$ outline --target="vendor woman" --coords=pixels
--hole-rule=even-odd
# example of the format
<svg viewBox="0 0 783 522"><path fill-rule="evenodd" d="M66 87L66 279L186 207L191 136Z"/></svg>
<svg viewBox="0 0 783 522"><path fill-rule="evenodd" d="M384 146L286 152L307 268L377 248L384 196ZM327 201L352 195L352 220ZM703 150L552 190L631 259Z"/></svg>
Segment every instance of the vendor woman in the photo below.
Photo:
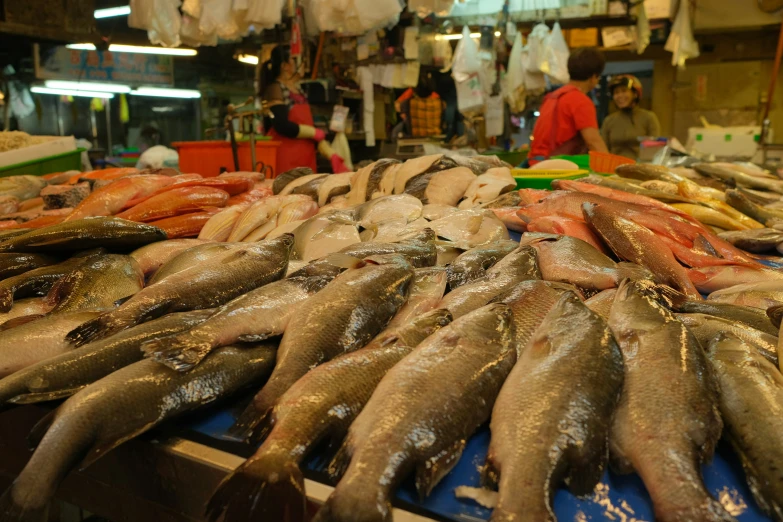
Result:
<svg viewBox="0 0 783 522"><path fill-rule="evenodd" d="M335 174L349 171L340 156L335 153L326 140L326 133L322 130L314 127L312 113L306 97L300 89L300 67L290 53L286 46L278 46L273 49L270 59L262 64L261 79L261 91L263 99L267 101L274 118L266 118L264 123L270 137L281 143L277 156L278 174L297 167L308 167L316 172L316 149L325 157L330 160Z"/></svg>
<svg viewBox="0 0 783 522"><path fill-rule="evenodd" d="M636 160L639 155L640 143L638 138L647 136L656 137L660 135L660 124L655 114L651 111L639 107L638 105L642 97L642 85L637 77L630 75L620 75L613 78L609 85L610 94L618 110L606 117L601 128L601 134L608 147L610 153L627 157Z"/></svg>

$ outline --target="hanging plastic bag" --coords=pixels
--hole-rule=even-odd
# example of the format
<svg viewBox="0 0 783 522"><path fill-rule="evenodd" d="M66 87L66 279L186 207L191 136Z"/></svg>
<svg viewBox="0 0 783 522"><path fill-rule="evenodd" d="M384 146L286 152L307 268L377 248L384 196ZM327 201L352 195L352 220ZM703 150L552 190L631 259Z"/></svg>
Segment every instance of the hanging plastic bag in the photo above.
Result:
<svg viewBox="0 0 783 522"><path fill-rule="evenodd" d="M272 28L282 22L282 13L284 0L247 0L247 12L245 16L245 21L255 26L257 30Z"/></svg>
<svg viewBox="0 0 783 522"><path fill-rule="evenodd" d="M686 0L680 0L678 12L670 34L665 45L665 50L673 53L672 60L672 64L680 68L684 68L685 61L691 58L695 58L700 55L698 43L694 40L690 17L689 2Z"/></svg>
<svg viewBox="0 0 783 522"><path fill-rule="evenodd" d="M562 32L560 25L557 21L553 27L547 41L546 50L547 54L546 67L548 69L543 71L549 76L553 83L560 84L565 84L569 82L570 78L568 71L567 64L570 53L569 49Z"/></svg>
<svg viewBox="0 0 783 522"><path fill-rule="evenodd" d="M415 13L419 18L425 18L434 13L437 17L446 17L450 14L453 4L453 0L409 0L408 5L408 10Z"/></svg>
<svg viewBox="0 0 783 522"><path fill-rule="evenodd" d="M351 0L352 8L346 10L343 21L344 25L343 33L351 35L359 35L371 30L379 29L397 23L402 7L399 0Z"/></svg>
<svg viewBox="0 0 783 522"><path fill-rule="evenodd" d="M476 43L470 36L470 30L467 25L463 27L462 38L457 45L453 56L452 75L457 82L465 81L471 75L480 71L482 66L481 61Z"/></svg>
<svg viewBox="0 0 783 522"><path fill-rule="evenodd" d="M334 140L331 145L335 152L343 161L347 168L351 171L353 170L353 166L350 147L346 134L343 132L338 132L336 135Z"/></svg>
<svg viewBox="0 0 783 522"><path fill-rule="evenodd" d="M525 98L524 75L522 61L522 51L523 47L521 34L517 32L514 41L509 57L509 65L502 85L503 97L509 105L511 113L519 113L523 111L525 107Z"/></svg>
<svg viewBox="0 0 783 522"><path fill-rule="evenodd" d="M181 42L179 34L181 29L180 0L131 0L131 13L127 21L130 27L147 30L149 39L152 44L159 44L166 47L178 47Z"/></svg>
<svg viewBox="0 0 783 522"><path fill-rule="evenodd" d="M199 27L199 20L183 13L182 20L182 24L180 32L181 39L183 44L196 47L204 45L207 46L216 46L218 42L218 38L216 33L212 33L210 34L202 32Z"/></svg>
<svg viewBox="0 0 783 522"><path fill-rule="evenodd" d="M207 34L216 34L218 37L229 40L239 38L240 36L239 28L234 18L234 13L232 9L231 3L220 0L202 0L202 13L199 22L199 28L202 33Z"/></svg>
<svg viewBox="0 0 783 522"><path fill-rule="evenodd" d="M636 40L636 52L640 55L644 53L650 42L651 32L649 21L647 17L646 10L644 4L639 4L636 9L637 13Z"/></svg>
<svg viewBox="0 0 783 522"><path fill-rule="evenodd" d="M542 92L546 89L546 80L544 74L539 71L532 71L530 68L530 55L529 46L524 46L521 53L522 58L521 62L523 75L523 81L526 93L535 94Z"/></svg>
<svg viewBox="0 0 783 522"><path fill-rule="evenodd" d="M528 70L534 72L546 72L544 69L548 67L547 60L547 53L546 49L550 32L548 27L545 23L540 23L533 28L528 38Z"/></svg>

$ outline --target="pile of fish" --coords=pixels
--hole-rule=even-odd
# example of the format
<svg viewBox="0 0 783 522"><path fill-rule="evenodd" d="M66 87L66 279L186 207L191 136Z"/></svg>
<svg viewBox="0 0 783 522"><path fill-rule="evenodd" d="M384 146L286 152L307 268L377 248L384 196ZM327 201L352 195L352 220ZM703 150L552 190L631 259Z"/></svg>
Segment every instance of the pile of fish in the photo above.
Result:
<svg viewBox="0 0 783 522"><path fill-rule="evenodd" d="M650 494L658 521L735 521L705 487L700 465L710 460L723 433L741 457L757 505L777 520L783 520L781 473L783 387L778 350L783 294L776 270L722 238L687 211L668 204L685 198L661 187L623 190L600 184L606 178L559 182L553 191L508 191L502 176L474 160L459 165L453 158L427 157L400 163L385 159L343 178L293 170L262 186L243 175L175 182L126 199L101 199L108 213L98 215L86 197L63 222L34 230L10 230L0 241L0 407L64 399L32 432L33 457L0 501L0 522L46 520L49 503L68 472L88 466L116 446L182 414L218 402L238 407L246 389L255 397L237 417L230 434L261 446L204 501L209 521L307 521L305 484L300 465L316 448L331 447L328 471L336 488L314 518L316 522L391 521L392 499L400 483L412 474L419 494L425 498L459 460L468 439L487 422L492 433L481 489L469 494L495 508L491 520L554 520L553 493L564 485L577 495L591 494L608 465L618 473L637 472ZM267 194L209 215L200 238L181 238L159 225L177 191L184 188L224 190L223 203L266 188ZM133 174L108 183L105 188L136 184L161 174ZM503 221L526 230L519 241L511 240ZM664 172L656 167L634 166L639 172ZM254 187L231 195L228 186ZM464 188L446 190L462 176Z"/></svg>

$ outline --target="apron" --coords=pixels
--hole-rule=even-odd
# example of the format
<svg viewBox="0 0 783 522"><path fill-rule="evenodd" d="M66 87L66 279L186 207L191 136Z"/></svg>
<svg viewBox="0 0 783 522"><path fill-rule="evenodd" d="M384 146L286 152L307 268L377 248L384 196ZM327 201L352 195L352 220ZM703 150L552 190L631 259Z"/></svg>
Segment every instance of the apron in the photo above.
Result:
<svg viewBox="0 0 783 522"><path fill-rule="evenodd" d="M578 130L575 136L553 149L550 153L550 157L564 155L577 155L589 153L587 145L579 131ZM556 143L557 131L557 126L553 123L557 122L559 101L562 96L568 93L578 90L576 86L566 86L549 95L555 102L555 106L553 110L553 122L550 141L553 145Z"/></svg>
<svg viewBox="0 0 783 522"><path fill-rule="evenodd" d="M288 138L280 135L272 128L268 134L275 140L281 142L277 155L276 168L273 177L297 167L308 167L317 172L316 158L317 160L315 141L308 139ZM314 123L309 103L295 103L290 107L288 115L289 121L301 125L313 126Z"/></svg>

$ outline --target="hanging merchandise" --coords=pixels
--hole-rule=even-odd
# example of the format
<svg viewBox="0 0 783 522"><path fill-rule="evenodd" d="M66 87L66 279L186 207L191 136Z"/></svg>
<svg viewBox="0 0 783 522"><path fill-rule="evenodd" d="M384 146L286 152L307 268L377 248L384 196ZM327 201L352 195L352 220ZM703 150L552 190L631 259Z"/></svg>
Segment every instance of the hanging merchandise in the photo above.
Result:
<svg viewBox="0 0 783 522"><path fill-rule="evenodd" d="M523 111L525 107L525 95L524 76L522 64L522 51L523 47L521 34L517 32L514 41L509 58L509 62L508 69L505 75L502 88L504 97L509 106L512 113L519 113Z"/></svg>
<svg viewBox="0 0 783 522"><path fill-rule="evenodd" d="M351 171L354 169L351 156L351 152L348 140L346 134L343 132L338 132L331 144L331 146L335 152L340 157L347 168Z"/></svg>
<svg viewBox="0 0 783 522"><path fill-rule="evenodd" d="M680 0L679 5L678 12L670 34L665 45L665 50L673 53L672 60L672 64L680 68L684 68L685 60L698 57L700 55L698 44L694 39L690 17L690 2L687 0Z"/></svg>
<svg viewBox="0 0 783 522"><path fill-rule="evenodd" d="M432 38L426 40L432 42L432 65L440 67L442 72L448 71L452 66L453 53L451 45L448 40L438 39L430 39Z"/></svg>
<svg viewBox="0 0 783 522"><path fill-rule="evenodd" d="M647 17L645 6L644 4L639 4L636 8L637 15L636 36L636 52L641 55L648 46L650 42L651 32L649 21Z"/></svg>
<svg viewBox="0 0 783 522"><path fill-rule="evenodd" d="M131 12L128 17L128 26L134 28L147 30L149 39L152 44L168 47L178 47L181 43L180 37L181 19L179 8L181 4L180 0L130 0Z"/></svg>
<svg viewBox="0 0 783 522"><path fill-rule="evenodd" d="M374 147L376 143L374 123L375 108L374 97L374 77L373 70L367 67L357 67L357 79L363 94L363 126L365 134L365 145L369 147ZM374 69L377 71L381 66L378 66Z"/></svg>
<svg viewBox="0 0 783 522"><path fill-rule="evenodd" d="M485 95L481 79L482 65L476 43L470 36L470 30L468 26L463 26L463 37L457 45L454 55L452 74L456 84L458 109L462 114L484 110L485 100Z"/></svg>
<svg viewBox="0 0 783 522"><path fill-rule="evenodd" d="M487 99L485 114L485 136L489 138L502 135L504 128L504 104L502 96L491 96Z"/></svg>
<svg viewBox="0 0 783 522"><path fill-rule="evenodd" d="M201 10L201 15L199 19L199 30L205 34L213 34L220 38L227 39L235 39L241 37L240 28L235 18L231 3L220 0L201 0L202 5Z"/></svg>
<svg viewBox="0 0 783 522"><path fill-rule="evenodd" d="M262 29L267 29L272 28L282 22L282 12L284 4L284 0L247 0L247 6L246 21L254 26L257 32Z"/></svg>
<svg viewBox="0 0 783 522"><path fill-rule="evenodd" d="M522 48L522 59L521 61L524 87L527 94L537 94L543 92L546 88L546 79L543 73L531 70L530 65L530 48L529 44Z"/></svg>
<svg viewBox="0 0 783 522"><path fill-rule="evenodd" d="M418 17L425 18L434 13L437 17L445 17L449 16L453 5L453 0L409 0L408 5L408 10L417 14Z"/></svg>
<svg viewBox="0 0 783 522"><path fill-rule="evenodd" d="M528 70L535 72L546 72L545 68L548 68L547 59L548 58L546 49L549 39L549 28L544 23L540 23L533 28L528 38L529 57L528 60Z"/></svg>
<svg viewBox="0 0 783 522"><path fill-rule="evenodd" d="M419 42L418 44L419 27L406 27L404 35L404 43L403 45L405 58L409 60L418 60L419 56Z"/></svg>
<svg viewBox="0 0 783 522"><path fill-rule="evenodd" d="M371 30L383 28L398 21L402 9L399 0L310 0L309 5L312 11L316 22L320 31L333 31L348 35L359 35Z"/></svg>
<svg viewBox="0 0 783 522"><path fill-rule="evenodd" d="M568 83L570 79L567 64L570 52L562 31L559 22L555 22L551 32L547 39L546 52L547 57L546 64L546 70L541 70L549 76L553 83L558 84L564 84Z"/></svg>
<svg viewBox="0 0 783 522"><path fill-rule="evenodd" d="M200 20L187 14L183 14L180 32L181 39L183 44L195 47L204 45L209 46L216 46L218 42L218 37L216 33L206 33L200 30Z"/></svg>

